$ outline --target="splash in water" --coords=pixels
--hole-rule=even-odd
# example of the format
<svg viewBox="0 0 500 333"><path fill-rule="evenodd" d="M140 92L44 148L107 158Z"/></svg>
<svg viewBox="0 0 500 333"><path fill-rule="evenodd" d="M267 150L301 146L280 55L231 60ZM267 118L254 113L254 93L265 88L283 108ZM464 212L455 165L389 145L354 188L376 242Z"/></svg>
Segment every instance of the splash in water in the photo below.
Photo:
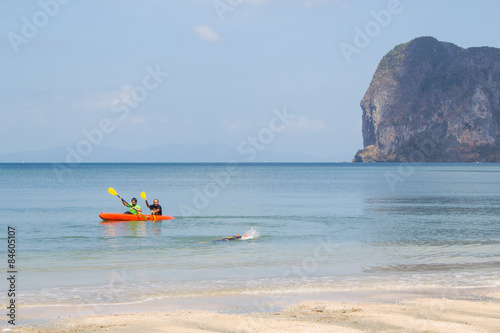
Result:
<svg viewBox="0 0 500 333"><path fill-rule="evenodd" d="M254 228L256 227L253 227L245 233L241 238L243 240L254 239L260 237L260 233Z"/></svg>

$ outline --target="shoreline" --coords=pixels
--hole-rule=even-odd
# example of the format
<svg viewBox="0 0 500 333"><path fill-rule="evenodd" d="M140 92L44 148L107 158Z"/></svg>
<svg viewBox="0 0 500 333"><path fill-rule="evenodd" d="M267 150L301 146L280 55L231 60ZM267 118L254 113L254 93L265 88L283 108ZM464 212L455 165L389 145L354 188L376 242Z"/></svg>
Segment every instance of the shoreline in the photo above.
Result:
<svg viewBox="0 0 500 333"><path fill-rule="evenodd" d="M130 304L122 304L67 306L44 306L19 309L21 327L14 329L10 328L12 332L44 333L67 332L132 332L136 331L201 332L226 331L251 332L362 332L368 330L384 330L393 327L392 332L430 330L434 332L500 332L500 287L482 287L478 288L436 288L397 290L374 290L319 293L298 293L274 295L256 295L193 297L157 300Z"/></svg>

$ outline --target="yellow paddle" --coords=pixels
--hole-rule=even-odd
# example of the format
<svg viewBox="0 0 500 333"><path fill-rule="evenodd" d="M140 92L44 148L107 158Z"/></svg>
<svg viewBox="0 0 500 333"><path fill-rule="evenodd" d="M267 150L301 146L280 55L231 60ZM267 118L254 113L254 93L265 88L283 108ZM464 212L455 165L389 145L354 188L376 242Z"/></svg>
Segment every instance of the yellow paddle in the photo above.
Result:
<svg viewBox="0 0 500 333"><path fill-rule="evenodd" d="M143 190L140 195L142 199L144 199L146 202L147 204L147 200L145 192ZM156 221L156 217L155 216L152 212L151 214L152 216L154 221Z"/></svg>
<svg viewBox="0 0 500 333"><path fill-rule="evenodd" d="M125 201L122 197L117 194L116 189L115 191L112 187L108 188L108 192L113 195L117 196L126 203L126 205L133 209L145 220L149 219L148 218L139 212Z"/></svg>

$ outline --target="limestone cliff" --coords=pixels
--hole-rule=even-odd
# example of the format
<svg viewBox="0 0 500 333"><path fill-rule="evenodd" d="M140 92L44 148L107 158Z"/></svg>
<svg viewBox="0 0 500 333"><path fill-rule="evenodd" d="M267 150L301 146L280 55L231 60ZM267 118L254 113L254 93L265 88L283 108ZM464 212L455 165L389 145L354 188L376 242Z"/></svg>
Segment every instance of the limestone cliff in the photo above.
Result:
<svg viewBox="0 0 500 333"><path fill-rule="evenodd" d="M361 102L363 113L362 131L364 148L357 153L353 161L360 162L395 161L462 162L500 162L500 49L487 47L461 48L453 44L439 41L432 37L421 37L397 46L383 57L377 68L370 85Z"/></svg>

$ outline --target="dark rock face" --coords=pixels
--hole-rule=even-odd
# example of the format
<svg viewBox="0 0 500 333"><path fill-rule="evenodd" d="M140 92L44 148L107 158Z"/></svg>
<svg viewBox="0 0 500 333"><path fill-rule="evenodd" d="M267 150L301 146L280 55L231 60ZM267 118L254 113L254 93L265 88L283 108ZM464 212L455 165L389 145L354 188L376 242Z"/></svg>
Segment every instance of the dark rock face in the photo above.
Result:
<svg viewBox="0 0 500 333"><path fill-rule="evenodd" d="M450 43L440 42L432 37L422 37L397 46L383 57L361 102L363 113L363 121L362 125L364 149L358 151L353 161L358 162L399 161L454 162L500 162L500 49L485 47L464 49Z"/></svg>

